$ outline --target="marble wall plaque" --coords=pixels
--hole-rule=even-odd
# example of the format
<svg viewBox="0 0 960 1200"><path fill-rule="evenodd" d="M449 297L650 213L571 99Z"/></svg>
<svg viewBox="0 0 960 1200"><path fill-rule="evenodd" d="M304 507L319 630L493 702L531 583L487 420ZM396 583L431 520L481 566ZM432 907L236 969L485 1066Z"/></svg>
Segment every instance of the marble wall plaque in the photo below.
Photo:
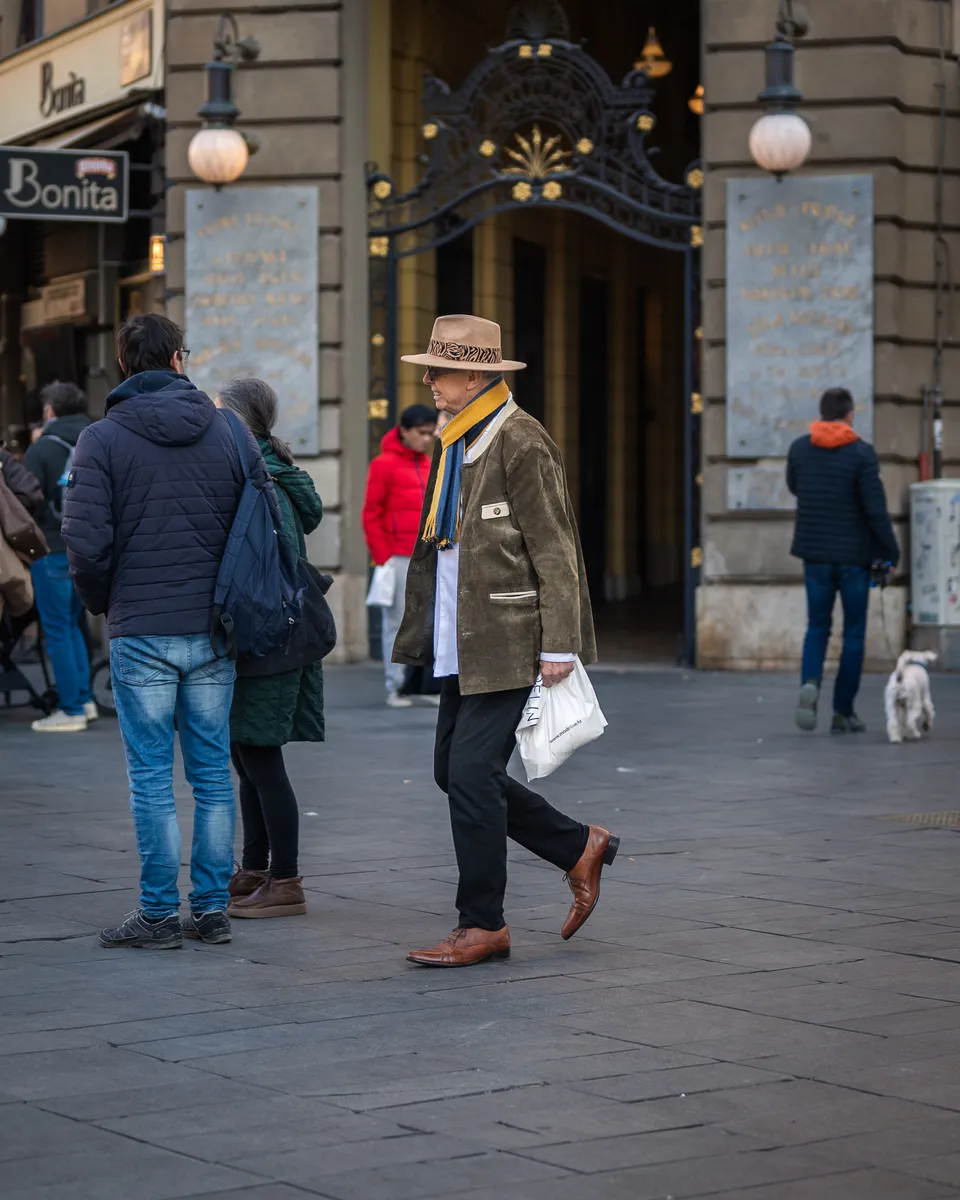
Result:
<svg viewBox="0 0 960 1200"><path fill-rule="evenodd" d="M873 179L870 175L792 176L779 182L771 177L727 180L726 407L727 456L736 460L785 456L792 440L803 433L817 416L820 395L828 387L844 387L852 393L856 404L855 426L865 439L872 440L874 329L873 262Z"/></svg>
<svg viewBox="0 0 960 1200"><path fill-rule="evenodd" d="M277 431L298 455L316 455L318 448L318 188L279 186L259 188L189 189L186 194L186 334L190 357L187 371L194 382L213 397L221 380L237 375L262 377L276 390L281 404Z"/></svg>

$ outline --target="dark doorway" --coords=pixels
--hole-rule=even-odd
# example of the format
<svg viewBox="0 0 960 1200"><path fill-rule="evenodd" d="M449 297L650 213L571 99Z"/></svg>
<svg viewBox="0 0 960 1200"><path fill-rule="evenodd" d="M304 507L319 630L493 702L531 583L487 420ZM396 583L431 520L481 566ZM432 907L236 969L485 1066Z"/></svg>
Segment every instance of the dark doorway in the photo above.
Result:
<svg viewBox="0 0 960 1200"><path fill-rule="evenodd" d="M519 238L513 238L513 279L515 340L514 351L517 359L527 363L527 369L517 373L512 385L517 403L542 423L545 415L545 319L546 297L546 250L542 245Z"/></svg>
<svg viewBox="0 0 960 1200"><path fill-rule="evenodd" d="M473 235L471 230L438 247L436 251L436 293L437 315L467 314L473 311L473 278L474 268Z"/></svg>
<svg viewBox="0 0 960 1200"><path fill-rule="evenodd" d="M608 344L609 285L603 280L582 277L580 284L579 330L580 360L579 377L580 523L586 569L591 593L596 602L601 602L605 595L607 507L606 499L606 472L608 387L609 383Z"/></svg>
<svg viewBox="0 0 960 1200"><path fill-rule="evenodd" d="M637 316L635 364L636 376L634 387L636 422L636 562L641 588L645 590L648 584L648 570L649 474L647 465L648 445L649 440L648 433L651 414L648 407L647 381L647 304L646 289L640 288L637 293Z"/></svg>

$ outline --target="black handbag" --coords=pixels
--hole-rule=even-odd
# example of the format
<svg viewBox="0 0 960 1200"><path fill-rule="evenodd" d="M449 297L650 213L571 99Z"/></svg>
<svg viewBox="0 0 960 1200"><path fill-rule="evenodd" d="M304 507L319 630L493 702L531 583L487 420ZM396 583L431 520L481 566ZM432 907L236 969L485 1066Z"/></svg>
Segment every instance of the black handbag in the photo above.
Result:
<svg viewBox="0 0 960 1200"><path fill-rule="evenodd" d="M256 658L239 658L237 662L237 674L239 678L256 678L280 674L307 666L320 661L329 654L336 645L337 635L335 620L325 596L334 581L332 577L322 573L305 559L301 557L298 561L298 573L304 588L300 621L294 628L288 643L268 656Z"/></svg>

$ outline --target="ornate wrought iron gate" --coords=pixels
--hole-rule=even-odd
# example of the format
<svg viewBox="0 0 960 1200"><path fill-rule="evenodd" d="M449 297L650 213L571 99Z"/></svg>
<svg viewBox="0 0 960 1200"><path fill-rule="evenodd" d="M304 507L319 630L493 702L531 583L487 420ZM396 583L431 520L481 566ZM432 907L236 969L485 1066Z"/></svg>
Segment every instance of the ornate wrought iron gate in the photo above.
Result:
<svg viewBox="0 0 960 1200"><path fill-rule="evenodd" d="M618 86L581 46L570 42L568 20L556 0L517 3L509 17L505 42L489 51L455 92L435 77L427 77L422 103L426 169L420 181L408 192L397 195L391 178L371 163L368 171L371 340L369 421L372 453L396 417L398 354L398 260L444 245L495 213L536 206L565 208L583 213L636 240L683 255L685 308L684 348L685 408L685 573L684 652L691 665L695 656L695 595L702 559L700 547L700 270L702 169L697 161L687 168L683 185L666 181L652 166L646 145L657 121L650 109L654 90L645 72L634 69Z"/></svg>

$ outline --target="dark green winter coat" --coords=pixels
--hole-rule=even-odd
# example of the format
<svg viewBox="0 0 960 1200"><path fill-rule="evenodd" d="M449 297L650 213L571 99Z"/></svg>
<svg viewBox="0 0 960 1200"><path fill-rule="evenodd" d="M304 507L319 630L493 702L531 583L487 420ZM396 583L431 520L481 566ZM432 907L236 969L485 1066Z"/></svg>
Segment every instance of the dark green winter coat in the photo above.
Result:
<svg viewBox="0 0 960 1200"><path fill-rule="evenodd" d="M292 741L324 741L324 729L322 664L318 662L307 667L276 675L237 680L231 714L231 742L245 745L280 746ZM283 519L284 533L301 556L306 556L304 534L312 532L321 522L323 505L310 476L300 468L283 463L271 449L268 441L258 440L269 472L274 481Z"/></svg>

